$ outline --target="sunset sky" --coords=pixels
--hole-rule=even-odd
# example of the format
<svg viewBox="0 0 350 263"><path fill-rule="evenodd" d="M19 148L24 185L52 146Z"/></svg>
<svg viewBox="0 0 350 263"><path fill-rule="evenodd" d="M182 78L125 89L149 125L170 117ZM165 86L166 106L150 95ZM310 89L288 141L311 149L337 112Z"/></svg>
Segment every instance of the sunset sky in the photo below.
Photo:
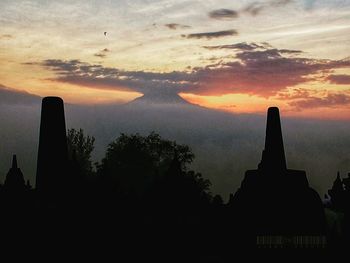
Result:
<svg viewBox="0 0 350 263"><path fill-rule="evenodd" d="M168 96L179 94L185 99L201 106L239 113L264 113L268 106L275 105L283 109L284 115L328 119L350 119L350 0L208 0L204 1L194 0L63 0L59 1L41 0L0 0L0 85L9 89L21 90L41 96L55 95L63 97L66 102L82 104L124 103L142 95L157 94Z"/></svg>

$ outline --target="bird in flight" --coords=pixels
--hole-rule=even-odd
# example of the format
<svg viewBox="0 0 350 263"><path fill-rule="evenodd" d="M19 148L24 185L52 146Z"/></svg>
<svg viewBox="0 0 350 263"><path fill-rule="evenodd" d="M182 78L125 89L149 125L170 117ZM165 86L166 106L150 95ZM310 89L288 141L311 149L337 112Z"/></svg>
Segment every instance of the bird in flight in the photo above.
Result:
<svg viewBox="0 0 350 263"><path fill-rule="evenodd" d="M104 32L105 37L107 34L107 32Z"/></svg>

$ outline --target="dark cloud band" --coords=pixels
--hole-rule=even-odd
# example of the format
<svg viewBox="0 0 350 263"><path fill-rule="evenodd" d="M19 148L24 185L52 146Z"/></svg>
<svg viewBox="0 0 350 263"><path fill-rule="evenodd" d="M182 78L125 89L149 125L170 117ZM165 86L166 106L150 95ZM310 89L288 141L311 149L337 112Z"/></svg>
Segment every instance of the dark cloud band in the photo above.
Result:
<svg viewBox="0 0 350 263"><path fill-rule="evenodd" d="M191 26L181 24L173 23L168 23L170 24L165 24L164 26L170 29L175 30L180 29L184 29L191 28Z"/></svg>
<svg viewBox="0 0 350 263"><path fill-rule="evenodd" d="M307 83L315 80L315 75L330 76L333 70L341 68L350 68L350 60L323 60L300 57L301 51L274 48L266 43L238 43L234 45L235 53L231 54L226 59L202 67L198 67L185 71L176 71L163 73L140 71L127 71L116 68L111 68L87 63L77 60L44 60L41 65L56 73L56 77L52 80L83 86L105 89L136 91L144 94L157 92L177 94L181 92L202 95L212 95L235 94L239 93L267 97L273 96L288 88ZM309 97L304 94L304 98Z"/></svg>
<svg viewBox="0 0 350 263"><path fill-rule="evenodd" d="M102 50L95 54L93 55L97 57L103 58L107 56L108 55L106 54L110 52L110 50L106 48Z"/></svg>
<svg viewBox="0 0 350 263"><path fill-rule="evenodd" d="M350 75L340 74L342 75L331 75L327 77L327 80L331 82L329 83L335 84L346 85L350 85Z"/></svg>
<svg viewBox="0 0 350 263"><path fill-rule="evenodd" d="M228 9L217 9L212 11L208 14L210 18L221 20L230 20L234 19L238 17L238 12L234 10Z"/></svg>
<svg viewBox="0 0 350 263"><path fill-rule="evenodd" d="M197 33L185 35L183 35L181 36L190 39L209 39L225 37L230 36L238 35L238 32L235 30L225 30L223 31L209 32L201 33Z"/></svg>
<svg viewBox="0 0 350 263"><path fill-rule="evenodd" d="M350 104L350 96L349 94L339 93L330 93L323 97L308 97L303 99L290 102L289 105L290 105L298 109L303 109L322 108L331 108L345 106L349 106Z"/></svg>

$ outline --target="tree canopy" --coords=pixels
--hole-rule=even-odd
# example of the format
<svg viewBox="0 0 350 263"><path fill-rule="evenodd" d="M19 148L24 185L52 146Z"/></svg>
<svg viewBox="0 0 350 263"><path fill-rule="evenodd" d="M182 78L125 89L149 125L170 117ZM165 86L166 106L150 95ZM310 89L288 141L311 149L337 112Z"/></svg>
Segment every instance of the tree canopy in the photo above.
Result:
<svg viewBox="0 0 350 263"><path fill-rule="evenodd" d="M84 173L92 173L92 165L91 156L93 149L94 151L94 146L95 138L91 136L85 135L82 129L77 130L72 128L68 130L67 135L67 141L69 160L76 162L80 170Z"/></svg>
<svg viewBox="0 0 350 263"><path fill-rule="evenodd" d="M124 195L136 197L143 197L153 195L158 195L169 200L180 200L188 198L192 200L198 200L205 196L209 197L209 192L210 182L202 178L202 175L189 170L189 166L194 159L194 155L189 146L180 144L173 141L162 139L160 135L153 132L146 136L142 136L139 134L132 134L130 135L122 134L116 140L109 144L106 154L101 163L98 169L98 175L110 188L119 193Z"/></svg>

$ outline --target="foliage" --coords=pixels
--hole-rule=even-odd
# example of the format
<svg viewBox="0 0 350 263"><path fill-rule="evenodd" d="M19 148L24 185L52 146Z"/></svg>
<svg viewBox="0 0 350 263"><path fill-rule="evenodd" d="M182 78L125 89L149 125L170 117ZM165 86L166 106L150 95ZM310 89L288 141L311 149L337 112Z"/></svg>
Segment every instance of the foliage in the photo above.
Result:
<svg viewBox="0 0 350 263"><path fill-rule="evenodd" d="M188 171L188 167L194 159L194 155L191 150L187 145L181 145L173 141L162 139L160 135L153 132L146 136L142 136L138 134L133 134L129 135L123 134L109 145L107 150L106 155L98 169L98 173L101 179L105 181L109 186L123 194L131 196L143 196L156 193L163 196L172 195L172 198L179 193L201 196L209 190L210 182L202 178L201 174L192 171Z"/></svg>
<svg viewBox="0 0 350 263"><path fill-rule="evenodd" d="M91 156L93 149L94 151L94 146L95 138L84 134L84 131L81 129L77 130L73 129L69 129L67 133L67 140L69 159L77 163L78 167L85 173L92 173L92 167Z"/></svg>

